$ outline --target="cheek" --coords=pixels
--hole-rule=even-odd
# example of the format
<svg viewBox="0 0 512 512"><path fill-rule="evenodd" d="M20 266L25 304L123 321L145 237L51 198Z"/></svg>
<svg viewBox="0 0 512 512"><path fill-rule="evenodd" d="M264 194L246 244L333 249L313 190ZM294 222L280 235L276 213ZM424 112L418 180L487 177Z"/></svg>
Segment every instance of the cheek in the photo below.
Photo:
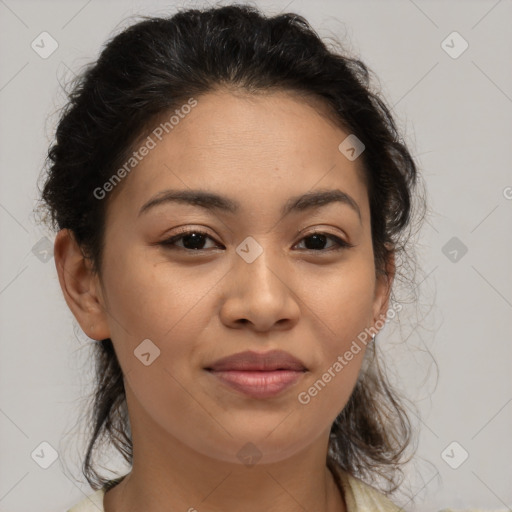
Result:
<svg viewBox="0 0 512 512"><path fill-rule="evenodd" d="M312 317L317 325L316 332L321 333L317 341L317 349L322 362L315 370L308 384L315 386L309 390L302 390L307 392L306 402L310 399L327 414L334 414L334 418L341 410L348 399L359 374L367 345L372 336L364 331L372 326L372 314L374 282L373 268L362 265L355 265L348 269L334 274L325 280L322 290L318 288L312 298L312 308L315 313Z"/></svg>
<svg viewBox="0 0 512 512"><path fill-rule="evenodd" d="M204 327L198 320L203 319L205 323L208 319L198 314L208 293L222 276L221 271L191 266L178 266L162 259L150 258L149 252L141 252L121 257L111 264L108 272L109 308L112 318L112 327L120 339L132 338L134 342L153 337L157 343L164 344L175 337L180 330L189 329L187 339L192 335L191 328L199 331Z"/></svg>
<svg viewBox="0 0 512 512"><path fill-rule="evenodd" d="M311 376L307 383L297 392L297 401L303 414L303 418L317 418L321 417L326 426L330 425L344 408L349 399L358 377L365 351L365 346L359 348L357 355L350 351L350 359L346 358L343 352L335 357L318 372Z"/></svg>
<svg viewBox="0 0 512 512"><path fill-rule="evenodd" d="M323 333L327 335L323 342L332 354L333 350L340 351L365 329L371 327L375 284L375 276L373 268L362 261L354 261L329 273L311 280L305 279L302 291L303 299L307 306L304 314L309 314L308 309L315 314L311 315L311 320L317 322Z"/></svg>
<svg viewBox="0 0 512 512"><path fill-rule="evenodd" d="M368 343L372 337L364 330L371 327L373 290L373 273L361 270L360 272L352 272L341 275L333 276L325 282L321 293L318 288L311 298L311 308L315 314L310 316L315 325L314 329L317 334L316 349L318 356L318 363L305 383L298 392L297 400L306 417L322 417L327 424L331 424L345 406L357 381Z"/></svg>
<svg viewBox="0 0 512 512"><path fill-rule="evenodd" d="M219 279L217 275L204 275L192 266L179 271L169 262L151 261L146 257L126 254L111 265L108 279L109 301L112 319L110 324L117 355L124 374L128 397L132 397L132 411L143 418L147 414L167 430L178 436L182 435L177 417L186 418L198 425L205 424L208 417L197 401L190 398L194 391L192 384L199 359L194 341L200 337L209 319L204 310L207 294ZM141 413L141 406L146 412Z"/></svg>

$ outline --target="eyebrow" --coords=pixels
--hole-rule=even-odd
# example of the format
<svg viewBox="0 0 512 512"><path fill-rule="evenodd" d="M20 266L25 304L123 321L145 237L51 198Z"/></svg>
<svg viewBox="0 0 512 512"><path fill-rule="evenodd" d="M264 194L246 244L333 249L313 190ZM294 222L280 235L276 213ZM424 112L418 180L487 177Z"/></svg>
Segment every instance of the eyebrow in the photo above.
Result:
<svg viewBox="0 0 512 512"><path fill-rule="evenodd" d="M200 207L210 211L223 211L231 214L235 214L240 211L241 206L239 202L227 197L218 194L203 190L189 190L165 190L159 193L143 205L140 210L138 216L159 205L171 202L176 202ZM287 215L291 212L298 212L326 206L333 203L341 203L348 206L357 213L360 223L362 223L361 211L356 201L348 194L338 189L319 189L297 196L291 197L282 207L281 214L283 217Z"/></svg>

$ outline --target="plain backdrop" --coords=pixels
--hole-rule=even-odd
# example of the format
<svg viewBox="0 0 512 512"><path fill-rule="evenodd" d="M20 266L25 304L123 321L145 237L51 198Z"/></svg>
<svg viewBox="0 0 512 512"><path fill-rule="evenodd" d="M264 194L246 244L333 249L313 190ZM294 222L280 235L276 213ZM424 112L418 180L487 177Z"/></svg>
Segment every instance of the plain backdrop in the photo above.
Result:
<svg viewBox="0 0 512 512"><path fill-rule="evenodd" d="M401 324L387 325L378 341L385 351L397 381L416 404L421 414L410 414L420 432L417 456L407 467L404 489L416 498L399 502L408 510L431 511L446 507L503 510L512 508L512 268L511 263L512 235L512 1L424 1L275 0L253 2L270 13L293 11L305 16L322 37L336 37L375 72L381 89L420 168L429 193L430 213L418 239L420 305L407 309ZM89 341L76 325L62 297L52 255L53 235L34 222L32 213L37 197L37 182L63 99L62 86L85 64L95 59L103 43L135 14L170 14L178 7L207 5L201 2L121 1L30 1L0 0L0 220L2 249L0 255L0 512L54 512L68 508L91 491L79 473L86 425L79 422L92 381ZM32 46L44 36L46 52L59 45L47 58ZM48 468L40 467L51 462L52 454L58 457Z"/></svg>

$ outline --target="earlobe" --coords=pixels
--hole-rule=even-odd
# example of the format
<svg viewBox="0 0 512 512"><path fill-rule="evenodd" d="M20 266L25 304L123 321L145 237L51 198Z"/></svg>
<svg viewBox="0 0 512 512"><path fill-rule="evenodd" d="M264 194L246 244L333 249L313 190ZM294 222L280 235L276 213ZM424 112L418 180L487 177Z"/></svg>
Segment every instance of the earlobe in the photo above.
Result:
<svg viewBox="0 0 512 512"><path fill-rule="evenodd" d="M395 275L396 270L395 263L395 254L394 251L389 253L389 254L386 266L386 274L379 274L377 278L375 293L373 325L382 325L382 323L387 317L391 290Z"/></svg>
<svg viewBox="0 0 512 512"><path fill-rule="evenodd" d="M96 283L97 279L92 270L89 260L84 256L71 231L67 229L62 229L57 234L54 244L54 257L60 285L66 302L82 329L90 338L99 340L110 337L107 320L106 309Z"/></svg>

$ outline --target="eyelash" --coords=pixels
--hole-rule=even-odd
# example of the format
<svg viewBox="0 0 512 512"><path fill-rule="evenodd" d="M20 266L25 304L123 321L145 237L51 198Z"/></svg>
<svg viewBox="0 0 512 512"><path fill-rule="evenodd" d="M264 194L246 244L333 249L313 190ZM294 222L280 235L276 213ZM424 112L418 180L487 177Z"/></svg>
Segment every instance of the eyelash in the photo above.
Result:
<svg viewBox="0 0 512 512"><path fill-rule="evenodd" d="M172 249L180 249L192 253L200 253L210 250L208 249L191 249L175 246L175 242L188 235L192 234L196 234L207 237L214 241L216 241L207 233L197 229L183 231L159 243L159 245ZM304 251L319 253L323 253L331 251L339 251L353 247L355 246L331 234L320 231L312 231L305 236L298 242L315 235L327 236L325 237L332 240L339 246L337 248L323 249L319 250L309 249L304 249Z"/></svg>

